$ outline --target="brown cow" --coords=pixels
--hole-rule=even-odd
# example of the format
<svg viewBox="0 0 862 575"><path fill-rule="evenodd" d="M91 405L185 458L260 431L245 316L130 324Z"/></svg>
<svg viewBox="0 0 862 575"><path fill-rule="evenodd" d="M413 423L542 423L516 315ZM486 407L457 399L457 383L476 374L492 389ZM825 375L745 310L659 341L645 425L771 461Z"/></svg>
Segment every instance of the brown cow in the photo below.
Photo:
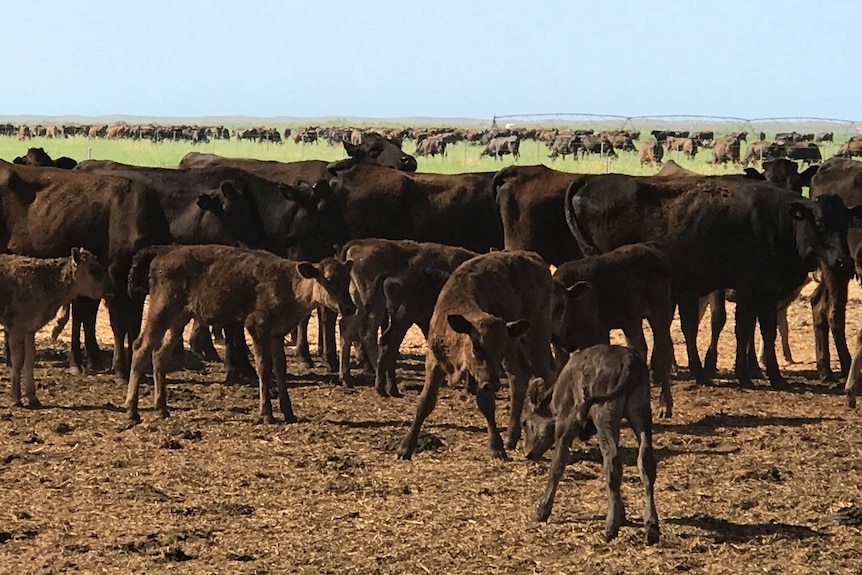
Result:
<svg viewBox="0 0 862 575"><path fill-rule="evenodd" d="M839 150L835 153L837 157L851 158L854 157L862 157L862 140L855 140L851 139L840 146Z"/></svg>
<svg viewBox="0 0 862 575"><path fill-rule="evenodd" d="M599 344L608 344L610 329L622 329L628 345L647 358L647 346L642 327L643 319L647 319L653 332L654 344L651 364L654 382L661 386L659 417L672 417L672 400L670 382L673 348L670 332L674 309L671 293L672 278L670 258L650 244L628 244L605 253L569 262L558 267L553 277L567 288L563 309L555 308L553 329L554 343L569 352ZM573 288L581 281L593 286L585 295Z"/></svg>
<svg viewBox="0 0 862 575"><path fill-rule="evenodd" d="M278 387L280 409L287 423L296 421L287 391L284 336L295 328L316 305L323 305L349 315L356 311L348 291L350 263L328 258L318 264L286 260L272 254L219 245L171 247L153 258L150 267L150 301L145 329L134 343L134 354L126 402L129 424L139 423L138 402L139 387L151 355L155 385L155 406L161 417L167 417L165 362L181 337L184 326L193 318L208 324L243 324L251 336L259 382L260 414L266 423L274 421L268 390L269 382L274 372Z"/></svg>
<svg viewBox="0 0 862 575"><path fill-rule="evenodd" d="M668 136L666 140L666 144L668 148L668 152L674 151L677 152L681 152L688 158L693 160L695 158L698 148L698 142L693 138L683 138L672 136Z"/></svg>
<svg viewBox="0 0 862 575"><path fill-rule="evenodd" d="M521 436L521 416L530 376L539 376L545 381L554 381L550 350L552 297L554 285L546 263L534 253L505 251L484 254L467 261L457 268L442 288L430 323L425 368L425 381L411 429L401 442L398 452L399 458L410 459L416 447L422 424L434 408L440 387L447 378L452 384L466 377L469 389L475 389L477 405L487 421L490 451L495 458L508 459L495 419L495 397L504 368L508 375L510 394L510 415L506 447L513 450Z"/></svg>
<svg viewBox="0 0 862 575"><path fill-rule="evenodd" d="M67 307L70 301L76 297L82 296L99 300L110 291L110 280L95 255L84 249L72 248L70 257L51 259L43 259L5 254L0 255L0 321L6 329L6 337L10 352L12 368L11 394L13 403L21 407L21 380L23 371L24 389L30 408L41 406L37 397L33 371L36 358L35 333L52 319L60 308Z"/></svg>
<svg viewBox="0 0 862 575"><path fill-rule="evenodd" d="M745 141L745 133L733 133L719 139L714 140L712 151L712 159L710 163L714 164L731 162L735 164L739 163L740 159L740 151L741 141Z"/></svg>
<svg viewBox="0 0 862 575"><path fill-rule="evenodd" d="M643 142L639 148L639 159L641 166L645 165L647 163L661 165L664 152L661 143L654 139Z"/></svg>
<svg viewBox="0 0 862 575"><path fill-rule="evenodd" d="M619 346L599 345L573 353L553 387L553 395L541 391L544 386L540 381L531 382L531 398L537 398L534 413L524 422L527 458L538 459L556 440L556 446L545 491L534 514L534 520L544 522L550 516L557 488L569 459L569 449L575 437L585 440L594 434L598 435L608 492L608 510L606 520L605 540L609 541L617 537L621 525L626 522L625 508L620 492L623 466L619 446L620 420L625 417L635 433L639 445L638 466L645 491L644 523L646 543L650 545L657 543L660 537L659 522L654 501L654 488L657 467L652 445L652 426L648 372L643 360L633 349Z"/></svg>
<svg viewBox="0 0 862 575"><path fill-rule="evenodd" d="M463 248L431 242L418 242L410 240L391 240L371 238L350 241L342 250L341 260L354 262L351 271L351 296L358 308L357 314L343 317L340 326L341 345L339 374L343 385L352 386L349 362L350 352L353 343L361 340L363 350L371 364L376 366L378 362L377 331L382 325L386 313L381 301L374 307L369 305L374 281L381 273L392 273L407 269L436 269L451 272L462 263L474 257L477 253ZM376 391L386 396L386 390L378 387Z"/></svg>

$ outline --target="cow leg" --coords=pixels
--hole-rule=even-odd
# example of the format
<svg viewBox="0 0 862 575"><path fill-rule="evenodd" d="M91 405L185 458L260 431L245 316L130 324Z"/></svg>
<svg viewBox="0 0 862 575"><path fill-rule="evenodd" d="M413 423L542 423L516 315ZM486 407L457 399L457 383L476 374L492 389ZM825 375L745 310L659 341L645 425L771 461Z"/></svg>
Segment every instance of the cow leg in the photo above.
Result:
<svg viewBox="0 0 862 575"><path fill-rule="evenodd" d="M779 371L775 349L775 344L777 320L777 316L776 301L767 299L759 304L758 308L758 318L760 325L761 336L763 341L764 365L767 377L772 386L778 388L786 387L787 383Z"/></svg>
<svg viewBox="0 0 862 575"><path fill-rule="evenodd" d="M382 396L400 397L401 393L398 389L395 374L396 357L402 342L411 324L400 315L391 317L388 326L381 334L375 380L375 389Z"/></svg>
<svg viewBox="0 0 862 575"><path fill-rule="evenodd" d="M271 400L269 398L268 387L272 374L272 353L271 336L262 329L250 330L252 341L252 349L254 356L258 375L259 391L259 411L261 418L264 423L270 424L274 423Z"/></svg>
<svg viewBox="0 0 862 575"><path fill-rule="evenodd" d="M88 298L78 297L71 303L71 314L72 318L71 337L68 356L69 366L69 373L76 374L82 373L83 360L80 339L82 324L92 325L92 329L84 326L85 339L89 366L94 368L100 357L100 351L95 340L95 325L98 303ZM93 339L90 341L91 333Z"/></svg>
<svg viewBox="0 0 862 575"><path fill-rule="evenodd" d="M15 330L7 330L7 341L9 348L9 356L11 360L12 375L11 376L11 398L14 405L18 407L22 407L21 394L21 376L24 365L25 357L25 338L23 334Z"/></svg>
<svg viewBox="0 0 862 575"><path fill-rule="evenodd" d="M339 368L339 358L336 343L336 326L339 313L321 306L318 310L318 325L319 333L322 329L322 343L321 352L325 358L329 373L337 373Z"/></svg>
<svg viewBox="0 0 862 575"><path fill-rule="evenodd" d="M138 411L140 383L153 356L152 352L155 347L162 345L164 337L174 320L179 320L176 316L176 311L162 306L160 301L151 301L147 321L147 327L136 339L133 344L133 354L125 404L128 419L130 426L139 423L141 419ZM159 369L164 369L164 364L157 364L153 362L154 382L165 376L157 373ZM186 317L186 321L190 318Z"/></svg>
<svg viewBox="0 0 862 575"><path fill-rule="evenodd" d="M245 339L243 326L240 324L228 324L223 327L225 335L225 383L236 383L254 381L258 379L258 375L254 368L251 364L249 358L249 351Z"/></svg>
<svg viewBox="0 0 862 575"><path fill-rule="evenodd" d="M489 447L491 451L492 457L503 460L508 460L509 458L504 448L502 437L496 425L495 414L495 400L496 386L486 384L478 386L476 393L476 402L480 411L485 418L488 427ZM518 423L518 431L520 431L520 420Z"/></svg>
<svg viewBox="0 0 862 575"><path fill-rule="evenodd" d="M664 313L653 313L647 318L653 333L653 349L650 361L650 366L652 373L653 382L661 387L659 418L672 418L673 404L671 389L671 375L673 360L673 344L670 333L672 314ZM672 306L667 306L666 310L672 310Z"/></svg>
<svg viewBox="0 0 862 575"><path fill-rule="evenodd" d="M711 331L710 344L704 359L704 369L709 377L714 377L717 370L717 362L718 344L721 332L726 324L727 315L726 310L726 302L724 290L716 290L708 296L710 311L710 325Z"/></svg>
<svg viewBox="0 0 862 575"><path fill-rule="evenodd" d="M850 276L837 272L824 275L822 279L827 283L831 298L827 318L838 358L842 377L846 376L849 371L851 358L846 339L846 311L848 296L848 287Z"/></svg>
<svg viewBox="0 0 862 575"><path fill-rule="evenodd" d="M846 405L850 408L856 408L856 397L862 384L862 329L857 333L856 340L856 346L854 355L845 385L845 399Z"/></svg>
<svg viewBox="0 0 862 575"><path fill-rule="evenodd" d="M361 319L359 312L349 316L342 316L339 324L341 344L339 370L339 378L342 384L346 387L353 387L353 379L350 370L350 361L351 349L354 342L358 340Z"/></svg>
<svg viewBox="0 0 862 575"><path fill-rule="evenodd" d="M550 469L546 488L533 515L534 521L546 522L551 513L557 489L569 459L571 445L575 437L580 431L580 427L575 420L577 413L573 409L565 419L558 418L555 426L556 446Z"/></svg>
<svg viewBox="0 0 862 575"><path fill-rule="evenodd" d="M736 343L736 350L735 373L741 387L751 387L752 383L749 371L748 357L750 352L756 318L756 310L751 295L738 292L735 327Z"/></svg>
<svg viewBox="0 0 862 575"><path fill-rule="evenodd" d="M209 326L195 319L193 322L189 343L189 347L192 353L204 360L209 361L221 361L215 348Z"/></svg>
<svg viewBox="0 0 862 575"><path fill-rule="evenodd" d="M509 375L508 376L510 391L510 416L507 431L506 449L515 449L521 436L522 414L526 398L531 373L530 364L520 345L511 346L511 350L504 361L504 366Z"/></svg>
<svg viewBox="0 0 862 575"><path fill-rule="evenodd" d="M831 353L829 343L829 326L828 321L831 298L826 281L821 281L815 288L811 296L812 314L815 342L816 367L822 382L835 382L836 378L831 368ZM829 273L825 267L821 266L823 276Z"/></svg>
<svg viewBox="0 0 862 575"><path fill-rule="evenodd" d="M397 455L399 459L411 459L416 447L422 424L435 407L440 387L444 382L446 375L442 367L429 351L426 359L425 382L419 398L414 419L410 429L400 444Z"/></svg>
<svg viewBox="0 0 862 575"><path fill-rule="evenodd" d="M279 400L279 407L286 423L296 423L298 420L293 411L292 406L287 387L287 366L283 336L277 336L272 338L271 345L271 352L273 360L273 368L277 385Z"/></svg>
<svg viewBox="0 0 862 575"><path fill-rule="evenodd" d="M308 338L308 327L310 318L309 314L299 325L296 329L296 340L295 355L298 366L302 369L311 369L315 366L311 357Z"/></svg>
<svg viewBox="0 0 862 575"><path fill-rule="evenodd" d="M108 306L112 331L114 340L114 351L112 368L115 375L115 379L120 383L127 383L129 379L129 355L126 350L125 343L130 317L130 315L127 303L119 297L111 301Z"/></svg>
<svg viewBox="0 0 862 575"><path fill-rule="evenodd" d="M24 335L24 359L23 368L24 392L27 398L29 408L37 408L42 406L36 395L36 390L34 376L34 371L36 356L35 333L29 332Z"/></svg>
<svg viewBox="0 0 862 575"><path fill-rule="evenodd" d="M647 545L658 543L660 533L657 513L654 500L654 488L657 467L652 444L652 434L650 409L649 411L648 403L644 406L631 406L627 417L638 441L639 446L638 457L638 467L645 492L644 523Z"/></svg>
<svg viewBox="0 0 862 575"><path fill-rule="evenodd" d="M782 346L782 354L786 363L791 364L795 363L792 356L792 353L789 342L788 310L787 306L779 310L777 318L777 326Z"/></svg>
<svg viewBox="0 0 862 575"><path fill-rule="evenodd" d="M169 417L169 411L167 405L167 380L166 375L172 352L178 343L182 341L182 332L189 318L185 317L182 323L176 322L168 329L160 344L156 347L152 353L154 388L154 406L160 417L165 418Z"/></svg>
<svg viewBox="0 0 862 575"><path fill-rule="evenodd" d="M619 423L620 414L606 405L603 409L596 410L593 420L596 427L599 443L603 458L603 470L606 478L608 501L605 536L606 541L610 541L617 537L620 527L625 521L625 510L620 490L622 478L622 459L618 449L620 428Z"/></svg>
<svg viewBox="0 0 862 575"><path fill-rule="evenodd" d="M687 296L678 298L678 305L681 327L684 335L688 357L690 374L698 384L710 384L711 380L705 372L699 358L697 347L698 317L698 298Z"/></svg>

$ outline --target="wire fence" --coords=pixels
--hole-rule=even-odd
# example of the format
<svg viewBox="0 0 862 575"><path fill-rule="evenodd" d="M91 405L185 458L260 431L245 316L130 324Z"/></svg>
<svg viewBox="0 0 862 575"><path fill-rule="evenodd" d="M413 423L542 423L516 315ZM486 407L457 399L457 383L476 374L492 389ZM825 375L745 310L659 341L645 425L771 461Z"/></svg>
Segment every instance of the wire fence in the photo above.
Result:
<svg viewBox="0 0 862 575"><path fill-rule="evenodd" d="M793 130L799 132L833 132L836 137L862 135L862 120L850 120L810 117L745 118L735 117L696 115L665 115L629 116L606 114L566 113L541 113L539 114L510 114L493 116L491 125L517 127L590 128L597 129L624 129L638 131L649 129L668 129L713 130L720 133L734 131L739 131L772 133Z"/></svg>

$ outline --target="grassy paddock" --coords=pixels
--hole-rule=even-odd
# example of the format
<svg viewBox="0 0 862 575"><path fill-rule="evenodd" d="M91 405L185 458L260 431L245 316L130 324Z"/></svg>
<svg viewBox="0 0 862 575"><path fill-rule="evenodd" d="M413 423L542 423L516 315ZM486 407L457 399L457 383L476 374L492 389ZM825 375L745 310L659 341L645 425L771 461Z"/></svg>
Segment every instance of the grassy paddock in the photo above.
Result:
<svg viewBox="0 0 862 575"><path fill-rule="evenodd" d="M337 160L345 156L343 149L323 142L312 144L297 144L291 140L278 144L231 140L214 140L207 144L193 145L188 142L165 142L137 141L122 139L90 139L83 137L60 139L36 138L20 142L16 137L0 137L0 158L10 161L15 157L24 154L29 147L42 147L52 158L68 156L80 161L88 158L105 159L136 165L174 167L189 150L235 157L245 157L288 162L309 159ZM619 152L619 157L611 160L593 155L584 160L575 160L570 156L565 160L548 158L549 150L543 142L525 141L520 145L521 156L514 164L525 165L544 164L558 170L576 173L603 173L607 171L636 175L652 175L658 170L655 166L641 166L636 152ZM498 161L489 157L480 158L482 147L463 143L448 146L446 156L418 158L419 171L433 173L454 173L498 170L513 163L510 156ZM685 167L704 174L717 174L739 173L740 167L729 164L714 166L708 163L712 152L703 148L692 162L679 153L666 153L665 160L673 159ZM834 155L841 143L820 144L824 159ZM408 141L403 145L406 152L413 153L415 149L414 141Z"/></svg>

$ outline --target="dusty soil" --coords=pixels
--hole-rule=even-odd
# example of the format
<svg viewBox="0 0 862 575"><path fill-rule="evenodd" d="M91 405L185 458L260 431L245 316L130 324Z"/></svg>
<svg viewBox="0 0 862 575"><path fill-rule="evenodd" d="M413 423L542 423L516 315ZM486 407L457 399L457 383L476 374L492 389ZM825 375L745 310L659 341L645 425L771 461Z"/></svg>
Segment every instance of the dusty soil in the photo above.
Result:
<svg viewBox="0 0 862 575"><path fill-rule="evenodd" d="M797 363L784 367L792 388L775 392L762 379L753 390L739 390L730 374L733 357L732 324L724 331L716 385L698 388L684 373L674 381L674 419L656 422L655 444L659 461L656 501L661 521L661 543L651 548L643 543L642 490L634 460L634 435L624 430L625 462L623 491L631 524L610 545L602 540L606 499L597 445L577 443L548 524L536 524L529 519L546 481L548 463L528 463L518 451L508 463L490 460L482 418L472 398L463 389L445 388L424 430L443 445L416 454L412 462L395 460L394 448L412 418L421 381L424 350L420 332L413 332L404 350L404 399L378 398L368 377L354 391L338 388L324 368L296 375L290 391L300 422L292 425L257 424L257 390L251 385L224 385L218 363L172 373L169 391L170 419L158 420L151 409L151 386L146 386L142 425L125 430L124 391L106 374L72 376L64 368L62 341L54 345L40 333L39 393L44 409L10 408L5 394L0 411L0 568L1 573L455 573L862 573L861 528L838 524L833 514L838 508L862 504L862 427L859 412L845 409L841 395L815 378L810 306L803 300L791 306L791 343ZM862 324L859 288L853 288L848 328L853 334ZM507 420L507 392L498 399L498 423ZM676 355L684 363L682 337L675 326ZM1 390L8 394L9 372L3 369ZM102 347L108 348L108 331L102 327Z"/></svg>

